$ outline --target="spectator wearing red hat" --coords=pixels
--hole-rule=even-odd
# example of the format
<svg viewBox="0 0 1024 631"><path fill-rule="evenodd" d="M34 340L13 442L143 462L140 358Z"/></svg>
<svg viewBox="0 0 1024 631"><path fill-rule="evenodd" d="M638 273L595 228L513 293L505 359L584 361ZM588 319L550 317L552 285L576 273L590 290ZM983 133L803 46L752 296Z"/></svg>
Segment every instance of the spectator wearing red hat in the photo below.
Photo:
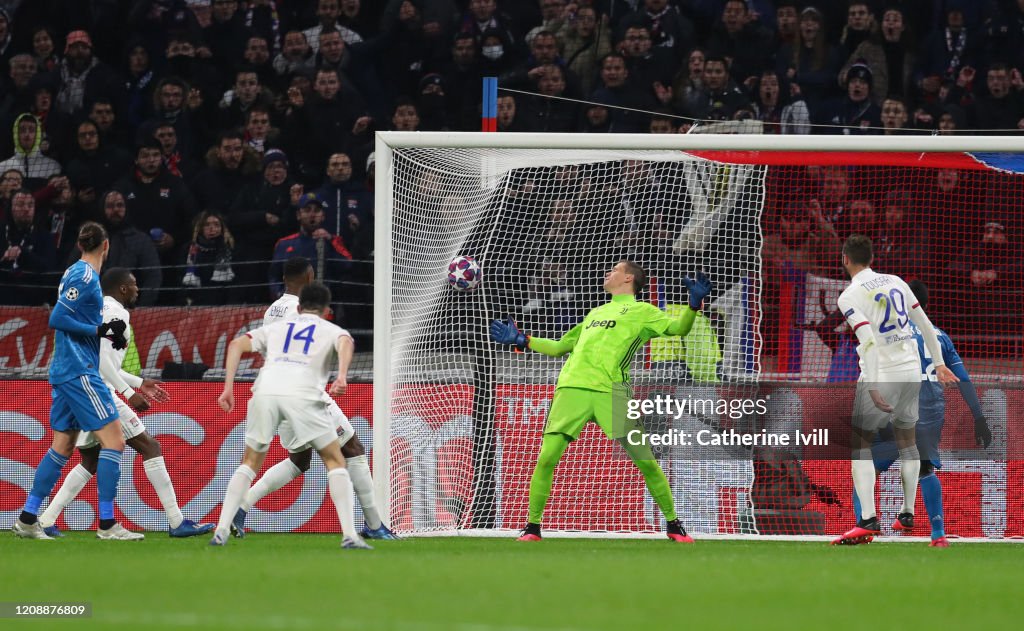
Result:
<svg viewBox="0 0 1024 631"><path fill-rule="evenodd" d="M54 72L55 84L59 86L56 98L56 110L68 115L77 116L97 98L104 97L117 104L124 103L124 88L115 71L110 67L93 56L93 44L88 32L81 30L69 32L65 45L64 58Z"/></svg>

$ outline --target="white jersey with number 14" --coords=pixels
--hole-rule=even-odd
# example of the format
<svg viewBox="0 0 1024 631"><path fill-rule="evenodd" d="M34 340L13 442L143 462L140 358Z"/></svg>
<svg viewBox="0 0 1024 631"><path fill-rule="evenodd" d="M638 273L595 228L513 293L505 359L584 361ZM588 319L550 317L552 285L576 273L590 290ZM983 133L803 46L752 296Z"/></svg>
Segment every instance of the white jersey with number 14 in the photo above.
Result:
<svg viewBox="0 0 1024 631"><path fill-rule="evenodd" d="M249 332L254 351L264 354L265 360L252 389L254 395L274 395L313 400L322 400L331 371L337 366L337 346L339 338L349 335L344 329L313 314L300 314L290 320L277 322Z"/></svg>

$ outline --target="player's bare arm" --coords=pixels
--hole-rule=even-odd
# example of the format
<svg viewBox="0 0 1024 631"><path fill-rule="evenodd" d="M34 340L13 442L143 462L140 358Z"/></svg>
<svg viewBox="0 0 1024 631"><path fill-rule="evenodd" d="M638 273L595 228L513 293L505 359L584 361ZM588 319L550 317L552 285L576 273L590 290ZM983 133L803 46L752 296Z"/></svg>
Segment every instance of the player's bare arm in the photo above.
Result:
<svg viewBox="0 0 1024 631"><path fill-rule="evenodd" d="M233 392L233 386L238 367L243 354L252 352L252 342L248 335L242 335L233 340L229 345L225 365L225 377L224 390L218 399L218 403L224 412L231 412L234 407L235 403Z"/></svg>

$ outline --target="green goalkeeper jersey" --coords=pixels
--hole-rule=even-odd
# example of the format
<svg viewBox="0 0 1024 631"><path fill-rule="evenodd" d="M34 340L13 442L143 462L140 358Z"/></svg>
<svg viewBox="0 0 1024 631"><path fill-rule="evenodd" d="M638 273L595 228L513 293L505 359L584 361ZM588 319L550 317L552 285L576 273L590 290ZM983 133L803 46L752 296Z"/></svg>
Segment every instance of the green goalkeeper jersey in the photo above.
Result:
<svg viewBox="0 0 1024 631"><path fill-rule="evenodd" d="M571 353L560 373L556 388L577 388L602 392L611 392L614 384L630 382L630 367L635 353L651 338L667 335L686 335L693 323L696 312L686 306L680 318L674 318L653 305L636 301L633 295L615 295L610 302L591 310L582 322L574 327L559 340L530 337L529 344L531 349L553 357Z"/></svg>

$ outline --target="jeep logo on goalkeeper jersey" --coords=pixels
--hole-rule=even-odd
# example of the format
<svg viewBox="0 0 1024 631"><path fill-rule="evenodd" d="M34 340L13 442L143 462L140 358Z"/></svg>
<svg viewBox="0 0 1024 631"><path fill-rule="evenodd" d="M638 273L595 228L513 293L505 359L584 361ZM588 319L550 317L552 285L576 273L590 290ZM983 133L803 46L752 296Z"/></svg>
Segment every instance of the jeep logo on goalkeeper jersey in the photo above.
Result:
<svg viewBox="0 0 1024 631"><path fill-rule="evenodd" d="M587 329L592 328L602 328L611 329L616 326L616 320L594 320L586 327Z"/></svg>

